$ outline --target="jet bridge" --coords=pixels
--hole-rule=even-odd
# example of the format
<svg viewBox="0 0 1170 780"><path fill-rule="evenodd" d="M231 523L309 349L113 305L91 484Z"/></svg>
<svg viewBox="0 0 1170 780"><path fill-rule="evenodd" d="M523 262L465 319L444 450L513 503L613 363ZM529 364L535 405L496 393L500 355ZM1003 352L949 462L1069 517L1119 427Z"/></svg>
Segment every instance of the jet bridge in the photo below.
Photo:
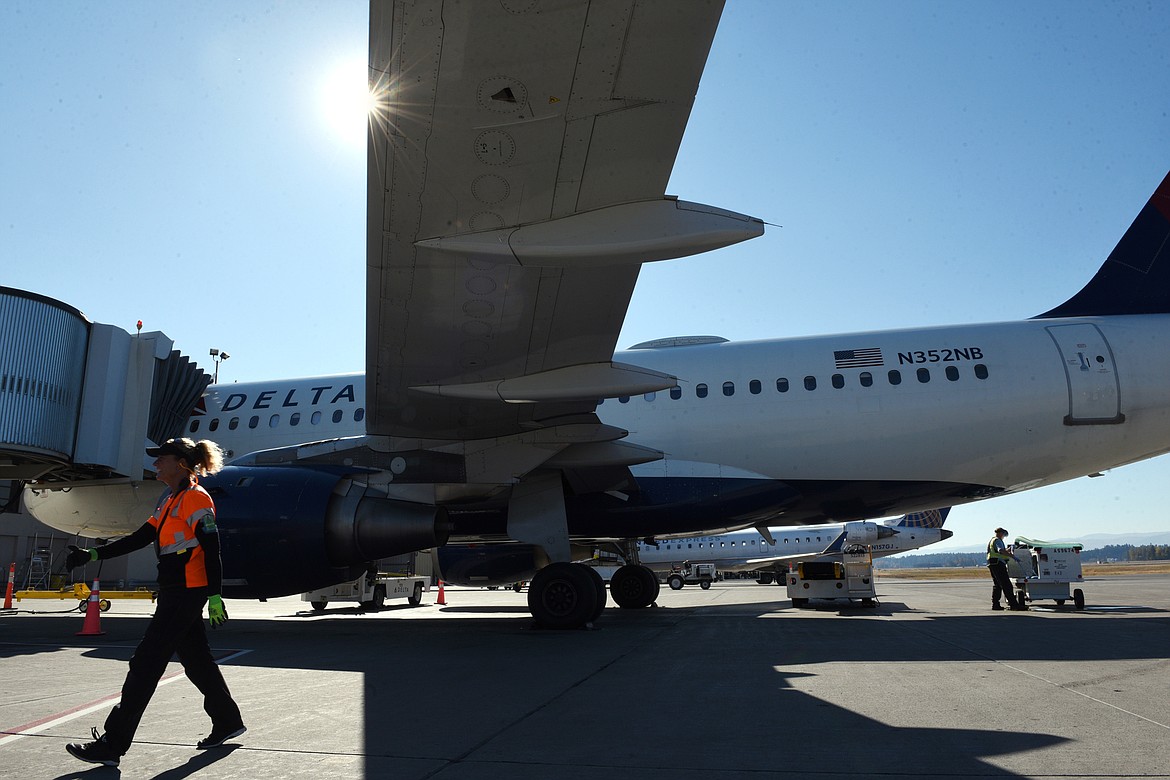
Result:
<svg viewBox="0 0 1170 780"><path fill-rule="evenodd" d="M185 422L211 378L173 347L173 342L161 332L132 334L118 327L91 322L78 310L57 300L20 290L0 286L0 510L5 509L3 497L15 495L21 482L61 483L124 477L141 479L146 465L143 449L147 440L157 443L181 434Z"/></svg>

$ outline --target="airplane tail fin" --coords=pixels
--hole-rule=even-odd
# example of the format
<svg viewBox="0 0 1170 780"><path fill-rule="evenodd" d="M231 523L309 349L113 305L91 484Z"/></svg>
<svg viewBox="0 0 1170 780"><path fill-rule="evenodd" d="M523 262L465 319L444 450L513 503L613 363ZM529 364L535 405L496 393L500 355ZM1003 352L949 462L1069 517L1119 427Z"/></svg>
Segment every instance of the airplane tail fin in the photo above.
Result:
<svg viewBox="0 0 1170 780"><path fill-rule="evenodd" d="M944 508L906 514L895 523L891 523L890 527L899 528L917 527L922 528L941 528L945 522L951 507Z"/></svg>
<svg viewBox="0 0 1170 780"><path fill-rule="evenodd" d="M1084 316L1170 313L1170 173L1168 173L1099 270L1086 286L1066 302L1049 311L1039 315L1035 319Z"/></svg>

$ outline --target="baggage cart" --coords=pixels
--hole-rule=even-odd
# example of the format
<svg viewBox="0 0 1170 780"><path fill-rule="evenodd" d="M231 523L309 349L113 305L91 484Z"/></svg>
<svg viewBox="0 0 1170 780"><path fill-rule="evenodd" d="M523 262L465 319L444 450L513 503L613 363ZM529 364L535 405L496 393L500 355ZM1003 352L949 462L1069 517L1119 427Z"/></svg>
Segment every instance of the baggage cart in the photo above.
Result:
<svg viewBox="0 0 1170 780"><path fill-rule="evenodd" d="M1050 542L1018 537L1014 545L1015 562L1008 564L1009 574L1014 580L1020 602L1052 599L1059 605L1063 605L1071 598L1077 610L1084 609L1085 603L1083 589L1074 586L1084 582L1080 557L1083 544L1068 542Z"/></svg>

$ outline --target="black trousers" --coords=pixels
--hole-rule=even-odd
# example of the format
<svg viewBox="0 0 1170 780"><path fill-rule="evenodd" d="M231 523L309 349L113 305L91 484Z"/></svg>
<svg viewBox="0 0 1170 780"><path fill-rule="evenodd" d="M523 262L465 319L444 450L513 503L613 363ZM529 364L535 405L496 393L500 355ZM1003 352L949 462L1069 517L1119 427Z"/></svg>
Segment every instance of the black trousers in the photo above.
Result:
<svg viewBox="0 0 1170 780"><path fill-rule="evenodd" d="M993 605L1000 604L1001 592L1005 596L1010 606L1018 606L1012 583L1008 574L1006 564L1002 562L988 563L988 568L993 579L992 600Z"/></svg>
<svg viewBox="0 0 1170 780"><path fill-rule="evenodd" d="M206 589L170 588L159 592L154 615L142 639L129 662L130 669L123 685L121 701L109 714L104 725L107 743L124 754L129 749L144 712L172 656L176 654L188 678L203 695L205 710L215 725L234 725L241 722L240 712L210 651L202 616L207 597Z"/></svg>

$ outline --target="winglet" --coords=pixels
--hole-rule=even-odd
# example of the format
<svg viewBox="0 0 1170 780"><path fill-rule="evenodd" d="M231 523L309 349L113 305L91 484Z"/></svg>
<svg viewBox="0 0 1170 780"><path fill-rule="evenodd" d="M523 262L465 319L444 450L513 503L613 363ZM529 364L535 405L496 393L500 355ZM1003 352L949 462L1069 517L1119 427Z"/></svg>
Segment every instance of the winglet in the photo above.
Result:
<svg viewBox="0 0 1170 780"><path fill-rule="evenodd" d="M1170 173L1168 173L1099 270L1084 288L1066 302L1036 318L1139 314L1170 313Z"/></svg>

